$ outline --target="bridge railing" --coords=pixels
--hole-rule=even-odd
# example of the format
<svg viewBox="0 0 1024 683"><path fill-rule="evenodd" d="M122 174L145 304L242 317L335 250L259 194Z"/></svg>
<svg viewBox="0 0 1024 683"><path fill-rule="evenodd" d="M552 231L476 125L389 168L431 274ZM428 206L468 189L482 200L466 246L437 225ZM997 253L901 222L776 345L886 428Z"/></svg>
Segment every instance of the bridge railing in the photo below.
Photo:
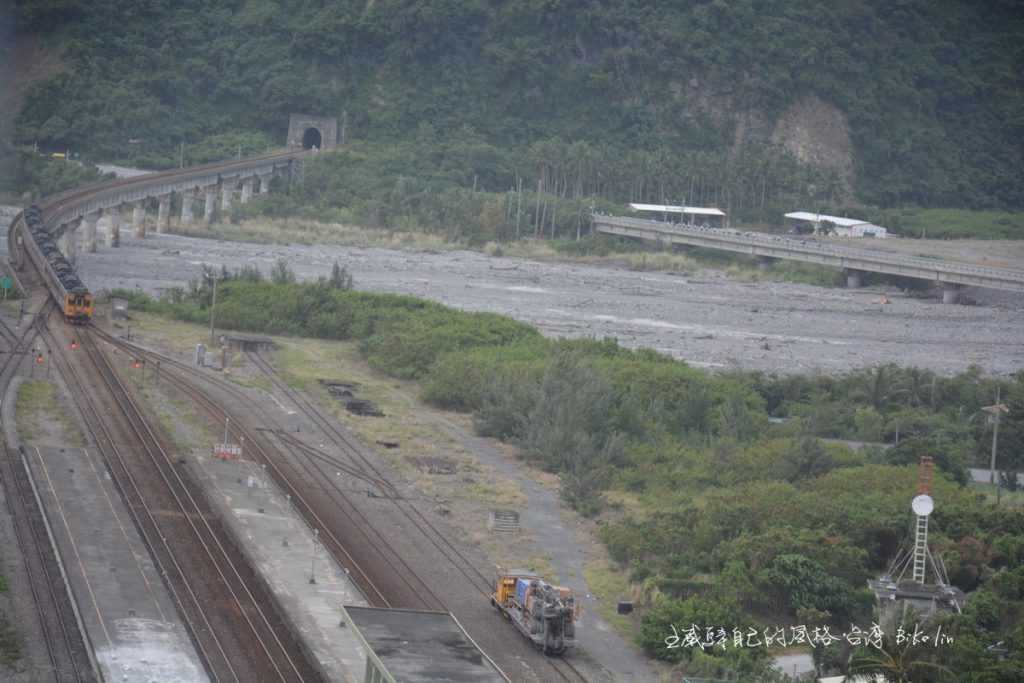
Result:
<svg viewBox="0 0 1024 683"><path fill-rule="evenodd" d="M157 172L87 185L48 197L39 202L46 224L50 229L84 211L83 205L87 205L89 209L102 207L113 199L130 195L129 199L144 198L150 194L146 191L155 188L179 189L194 182L198 184L208 184L220 177L231 177L242 174L246 171L282 165L311 153L304 150L280 150L260 156L224 161Z"/></svg>
<svg viewBox="0 0 1024 683"><path fill-rule="evenodd" d="M803 253L824 255L836 258L854 258L892 265L900 265L928 270L937 270L968 275L982 275L1024 283L1024 271L1006 268L986 267L943 260L904 256L896 256L877 251L845 246L841 247L776 235L727 229L682 225L653 220L599 215L593 215L595 226L603 222L612 225L620 225L669 234L690 234L742 246L754 243Z"/></svg>

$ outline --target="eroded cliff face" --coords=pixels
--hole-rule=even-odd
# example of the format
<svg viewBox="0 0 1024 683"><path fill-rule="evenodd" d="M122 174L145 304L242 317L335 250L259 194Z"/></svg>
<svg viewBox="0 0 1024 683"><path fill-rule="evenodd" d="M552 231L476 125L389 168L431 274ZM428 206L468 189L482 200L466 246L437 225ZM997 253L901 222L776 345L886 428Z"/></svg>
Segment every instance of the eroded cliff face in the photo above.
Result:
<svg viewBox="0 0 1024 683"><path fill-rule="evenodd" d="M812 95L800 99L783 112L776 121L770 137L771 141L783 147L803 163L823 171L835 173L842 185L844 194L849 196L854 180L853 150L847 118L843 112L833 105Z"/></svg>
<svg viewBox="0 0 1024 683"><path fill-rule="evenodd" d="M855 184L854 150L848 118L840 108L814 95L802 96L777 115L770 115L743 103L735 86L723 86L714 80L694 75L685 80L669 83L669 91L678 104L681 123L704 115L723 130L731 130L732 155L737 155L744 145L752 143L770 143L786 150L802 163L822 172L834 200L851 201Z"/></svg>

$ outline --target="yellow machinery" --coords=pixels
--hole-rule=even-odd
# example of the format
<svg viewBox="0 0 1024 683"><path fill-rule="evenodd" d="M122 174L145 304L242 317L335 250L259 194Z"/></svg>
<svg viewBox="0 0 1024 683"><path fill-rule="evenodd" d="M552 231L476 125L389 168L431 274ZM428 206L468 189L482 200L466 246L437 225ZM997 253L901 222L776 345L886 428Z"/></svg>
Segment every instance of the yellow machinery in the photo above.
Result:
<svg viewBox="0 0 1024 683"><path fill-rule="evenodd" d="M74 324L80 324L87 323L91 320L94 310L92 293L86 292L69 292L65 294L63 304L63 310L66 320Z"/></svg>
<svg viewBox="0 0 1024 683"><path fill-rule="evenodd" d="M492 605L514 624L519 631L533 642L535 646L550 655L560 655L575 645L575 625L577 610L571 589L551 585L532 572L514 570L498 576L491 600Z"/></svg>

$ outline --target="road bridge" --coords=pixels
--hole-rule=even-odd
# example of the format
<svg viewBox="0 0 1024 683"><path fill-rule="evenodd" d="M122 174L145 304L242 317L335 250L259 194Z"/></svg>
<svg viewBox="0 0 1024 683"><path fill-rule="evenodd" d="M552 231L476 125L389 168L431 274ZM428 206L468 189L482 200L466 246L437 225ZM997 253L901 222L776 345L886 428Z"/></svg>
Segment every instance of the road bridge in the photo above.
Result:
<svg viewBox="0 0 1024 683"><path fill-rule="evenodd" d="M933 282L942 289L944 303L957 303L960 287L971 286L1024 293L1024 271L1005 268L988 267L936 259L916 257L848 246L763 233L682 225L651 220L595 214L592 218L595 232L628 237L666 244L678 244L711 248L754 256L765 260L786 259L840 268L847 275L847 286L860 286L862 273L873 272L919 279Z"/></svg>
<svg viewBox="0 0 1024 683"><path fill-rule="evenodd" d="M201 221L211 222L219 209L222 216L229 212L234 202L247 203L253 195L268 193L274 176L292 177L304 156L311 153L299 148L254 157L147 174L86 186L46 198L39 202L44 223L66 258L73 262L79 249L78 232L81 227L84 234L80 250L91 252L97 251L97 222L105 215L111 223L107 235L107 247L119 247L121 222L129 219L136 237L144 238L147 230L147 213L154 209L156 214L155 228L158 233L166 232L170 224L172 203L180 213L179 224L187 225L197 221L195 203L201 202ZM24 223L19 215L12 223L8 235L10 259L16 268L21 265Z"/></svg>

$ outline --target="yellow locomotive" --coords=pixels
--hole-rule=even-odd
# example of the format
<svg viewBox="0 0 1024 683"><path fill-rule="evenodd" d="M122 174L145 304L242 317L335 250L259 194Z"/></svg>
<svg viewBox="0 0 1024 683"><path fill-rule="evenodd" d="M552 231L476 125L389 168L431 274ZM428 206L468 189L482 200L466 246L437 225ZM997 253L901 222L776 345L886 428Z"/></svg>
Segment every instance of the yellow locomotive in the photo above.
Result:
<svg viewBox="0 0 1024 683"><path fill-rule="evenodd" d="M22 217L28 232L27 239L23 240L24 249L44 280L51 295L60 307L65 319L72 324L86 324L91 320L94 310L93 296L79 279L74 269L62 255L49 232L46 230L39 206L33 205L24 211Z"/></svg>

